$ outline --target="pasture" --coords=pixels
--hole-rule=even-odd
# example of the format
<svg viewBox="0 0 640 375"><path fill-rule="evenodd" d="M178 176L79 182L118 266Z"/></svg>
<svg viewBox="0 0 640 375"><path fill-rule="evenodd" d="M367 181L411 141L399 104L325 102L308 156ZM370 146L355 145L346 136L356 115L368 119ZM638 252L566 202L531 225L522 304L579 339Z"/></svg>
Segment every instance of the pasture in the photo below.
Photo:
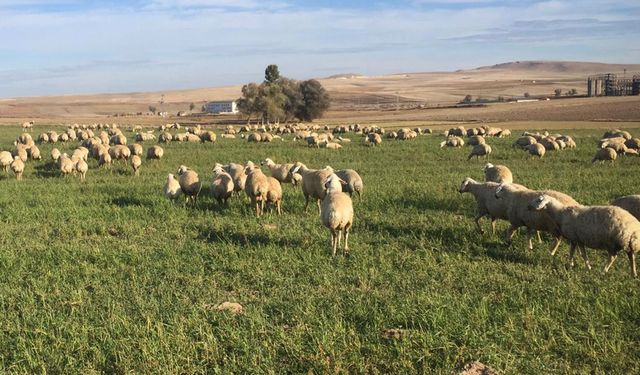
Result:
<svg viewBox="0 0 640 375"><path fill-rule="evenodd" d="M257 144L219 138L216 144L170 143L161 161L143 161L140 177L133 177L129 166L117 161L110 169L99 169L91 158L86 182L60 177L48 154L54 145L40 145L44 160L27 162L23 182L0 172L0 366L1 372L36 373L450 373L469 361L480 360L502 373L640 373L640 287L630 275L626 257L622 254L608 275L604 275L605 251L588 251L594 269L588 273L578 256L575 269L567 270L568 246L564 242L555 257L548 255L549 237L529 252L522 232L509 248L502 243L506 222L498 222L497 236L477 234L472 220L476 207L472 196L456 192L464 176L481 180L484 161L466 161L471 147L439 149L443 137L436 133L405 142L385 139L380 147L364 147L359 136L341 150L311 149L292 141ZM365 191L361 200L354 196L355 222L350 240L351 256L331 258L328 230L321 225L314 205L305 213L301 191L285 184L282 217L271 213L256 219L244 195L232 198L229 207L220 208L207 193L214 163L260 161L268 156L278 163L300 161L312 167L355 168L364 179ZM602 129L559 130L575 138L579 148L549 153L540 161L510 147L515 137L487 140L494 150L488 161L508 165L516 181L531 188L561 190L584 204L603 204L618 196L638 193L639 158L622 156L612 165L591 164L597 138L614 124L602 123ZM183 163L197 171L205 184L196 208L170 203L161 193L165 177ZM16 126L2 128L0 148L7 151L21 130ZM220 312L214 307L225 300L244 305L243 314ZM75 142L55 146L68 152L77 146ZM33 134L56 128L38 124Z"/></svg>

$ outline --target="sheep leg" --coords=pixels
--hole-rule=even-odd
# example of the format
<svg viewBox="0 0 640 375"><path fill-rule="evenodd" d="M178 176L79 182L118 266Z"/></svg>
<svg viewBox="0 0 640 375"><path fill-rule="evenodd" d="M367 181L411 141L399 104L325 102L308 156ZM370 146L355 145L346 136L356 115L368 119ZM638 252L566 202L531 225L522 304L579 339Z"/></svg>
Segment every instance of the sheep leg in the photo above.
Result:
<svg viewBox="0 0 640 375"><path fill-rule="evenodd" d="M281 212L281 201L277 201L276 204L278 215L279 215L283 214Z"/></svg>
<svg viewBox="0 0 640 375"><path fill-rule="evenodd" d="M309 196L305 194L304 197L305 195L305 205L304 210L306 213L308 208L309 202Z"/></svg>
<svg viewBox="0 0 640 375"><path fill-rule="evenodd" d="M337 247L339 248L341 247L342 235L342 231L340 228L337 233L338 233L337 236Z"/></svg>
<svg viewBox="0 0 640 375"><path fill-rule="evenodd" d="M348 227L344 229L345 233L344 235L345 237L345 244L343 252L343 254L348 254L349 252L348 241L349 231L349 227Z"/></svg>
<svg viewBox="0 0 640 375"><path fill-rule="evenodd" d="M480 220L484 215L477 215L474 219L477 229L480 234L484 234L484 230L482 228L479 222Z"/></svg>
<svg viewBox="0 0 640 375"><path fill-rule="evenodd" d="M576 246L577 246L576 243L571 243L569 257L570 255L570 263L569 263L571 268L575 267L574 266L574 257Z"/></svg>
<svg viewBox="0 0 640 375"><path fill-rule="evenodd" d="M542 239L540 233L540 231L536 231L538 242L538 243L542 243Z"/></svg>
<svg viewBox="0 0 640 375"><path fill-rule="evenodd" d="M609 254L609 263L605 266L604 271L606 273L608 272L610 268L613 264L615 261L617 257L617 254Z"/></svg>
<svg viewBox="0 0 640 375"><path fill-rule="evenodd" d="M332 256L334 257L336 256L337 242L336 234L335 230L331 229L331 240L332 252Z"/></svg>
<svg viewBox="0 0 640 375"><path fill-rule="evenodd" d="M495 235L496 231L496 226L495 222L496 222L495 218L492 218L491 221L492 231L492 235L496 236Z"/></svg>
<svg viewBox="0 0 640 375"><path fill-rule="evenodd" d="M588 259L585 246L584 245L580 245L581 254L585 262L586 268L589 270L591 270L591 266Z"/></svg>
<svg viewBox="0 0 640 375"><path fill-rule="evenodd" d="M635 260L635 252L631 251L628 251L628 256L630 264L631 270L633 277L637 277L636 263Z"/></svg>
<svg viewBox="0 0 640 375"><path fill-rule="evenodd" d="M554 256L559 247L560 244L562 239L559 235L558 237L556 237L554 242L550 250L551 254L551 256Z"/></svg>
<svg viewBox="0 0 640 375"><path fill-rule="evenodd" d="M507 245L511 245L512 241L512 237L514 236L515 232L518 228L513 226L514 225L510 225L506 232L506 243Z"/></svg>
<svg viewBox="0 0 640 375"><path fill-rule="evenodd" d="M321 204L320 199L318 199L316 200L319 213L319 216L321 216Z"/></svg>

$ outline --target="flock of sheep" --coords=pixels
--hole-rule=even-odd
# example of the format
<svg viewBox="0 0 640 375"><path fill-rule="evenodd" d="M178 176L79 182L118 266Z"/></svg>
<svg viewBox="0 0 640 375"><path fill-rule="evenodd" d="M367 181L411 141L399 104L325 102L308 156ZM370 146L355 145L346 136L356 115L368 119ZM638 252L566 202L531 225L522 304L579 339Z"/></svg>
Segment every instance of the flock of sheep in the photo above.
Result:
<svg viewBox="0 0 640 375"><path fill-rule="evenodd" d="M322 224L330 230L332 252L334 257L344 235L343 254L349 252L348 241L349 231L353 224L354 209L350 194L356 193L360 195L363 190L363 181L359 174L351 169L336 171L329 166L321 169L311 169L301 163L276 164L273 160L267 158L260 163L270 169L270 176L265 175L260 166L250 161L245 164L230 163L225 165L216 163L213 168L213 174L209 191L213 198L221 205L225 205L234 193L245 192L251 202L251 206L258 217L264 213L267 205L275 209L279 215L282 214L283 189L281 184L288 183L300 186L306 202L305 211L311 199L316 200ZM173 174L168 174L163 190L166 197L174 201L184 194L188 203L195 205L203 184L197 172L183 165L177 169L177 180Z"/></svg>
<svg viewBox="0 0 640 375"><path fill-rule="evenodd" d="M623 249L628 253L632 271L636 275L634 253L640 250L640 195L618 198L609 206L583 206L566 194L551 190L535 191L513 182L513 175L506 166L487 164L485 168L485 182L478 182L470 178L465 179L459 189L460 193L469 192L476 198L478 213L474 220L479 232L484 233L479 221L484 216L490 217L494 234L496 219L506 220L511 224L505 235L508 244L518 228L525 227L529 233L529 248L533 247L532 236L539 231L549 232L555 239L550 254L555 254L562 237L571 244L571 266L575 249L579 247L589 269L585 247L608 250L610 259L605 271L611 267L618 252ZM300 186L305 200L305 211L312 200L316 202L323 223L331 231L331 245L334 256L344 235L344 252L348 252L348 235L353 222L353 205L350 194L362 194L363 180L356 171L349 169L335 171L329 166L319 169L311 169L301 162L278 164L267 158L257 165L250 161L243 164L215 164L209 190L213 198L223 206L231 196L244 191L250 200L252 209L260 217L269 206L281 215L284 183ZM28 158L38 160L42 158L36 143L60 143L77 141L81 144L68 154L53 147L51 154L61 175L78 174L83 181L88 170L88 157L94 157L99 167L110 165L114 160L123 160L131 165L134 176L140 172L144 150L140 143L128 144L127 138L117 125L96 124L92 126L70 125L62 134L52 131L41 133L35 141L28 132L15 139L13 152L0 151L0 164L6 172L10 168L20 181ZM287 134L293 135L293 140L304 140L308 146L337 149L351 140L341 136L348 132L363 135L365 145L379 146L385 134L387 139L410 140L421 134L432 134L431 129L405 128L390 133L377 126L363 127L359 125L324 127L295 124L289 125L244 126L238 130L228 125L220 137L233 139L238 134L249 142L270 142ZM460 147L466 144L473 146L468 158L488 156L493 150L486 140L491 137L509 137L510 130L486 126L467 129L461 126L446 131L441 147ZM527 151L532 155L542 158L546 152L575 148L576 142L568 135L524 132L512 145ZM195 171L183 165L176 172L178 178L168 174L164 187L164 195L173 200L183 195L189 204L195 205L204 184ZM605 132L593 161L615 160L618 154L638 154L640 139L634 138L627 131L614 130ZM170 130L181 130L180 124L169 124L159 127L158 142L216 142L216 133L194 126L172 134ZM141 127L133 127L136 142L156 141L153 131L143 132ZM161 159L165 153L161 146L153 145L147 149L147 159ZM33 122L22 124L24 130L32 130ZM270 171L269 177L262 172L261 165Z"/></svg>
<svg viewBox="0 0 640 375"><path fill-rule="evenodd" d="M499 219L508 221L510 225L506 232L505 241L510 244L515 231L522 227L526 228L529 234L529 249L533 248L532 238L536 232L540 241L539 231L550 233L555 239L551 249L551 256L555 254L562 238L566 239L570 245L570 266L574 265L573 259L576 248L579 248L587 268L591 269L585 248L601 249L608 251L609 261L603 271L607 272L613 264L619 251L623 250L628 254L632 276L637 276L634 254L640 250L640 195L634 195L617 198L605 206L585 206L580 204L567 194L552 190L537 191L513 182L513 175L506 166L487 163L484 168L485 182L478 182L469 177L463 180L459 189L459 193L469 193L474 196L478 212L474 219L478 232L485 233L480 224L480 218L487 217L491 220L493 232L495 234L495 221Z"/></svg>

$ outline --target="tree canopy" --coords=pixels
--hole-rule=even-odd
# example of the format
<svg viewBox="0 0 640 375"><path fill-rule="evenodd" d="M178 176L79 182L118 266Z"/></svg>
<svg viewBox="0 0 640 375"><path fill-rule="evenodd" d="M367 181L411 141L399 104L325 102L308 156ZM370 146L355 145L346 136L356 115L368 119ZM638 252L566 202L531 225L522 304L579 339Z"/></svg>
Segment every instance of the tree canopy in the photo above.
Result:
<svg viewBox="0 0 640 375"><path fill-rule="evenodd" d="M330 96L318 80L298 81L281 76L277 65L271 64L265 70L265 80L262 84L252 83L244 85L242 89L242 97L238 99L238 109L249 120L255 116L264 122L270 122L291 121L295 119L303 121L311 121L322 116L330 106Z"/></svg>

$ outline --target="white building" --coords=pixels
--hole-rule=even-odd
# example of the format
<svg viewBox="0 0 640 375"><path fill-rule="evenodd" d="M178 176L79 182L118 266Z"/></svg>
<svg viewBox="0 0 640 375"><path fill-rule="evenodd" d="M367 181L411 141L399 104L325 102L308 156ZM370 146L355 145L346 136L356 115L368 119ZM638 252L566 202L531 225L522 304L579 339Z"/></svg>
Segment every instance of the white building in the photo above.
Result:
<svg viewBox="0 0 640 375"><path fill-rule="evenodd" d="M230 101L214 101L206 103L205 108L205 112L209 113L220 114L235 114L239 112L237 106L235 99Z"/></svg>

